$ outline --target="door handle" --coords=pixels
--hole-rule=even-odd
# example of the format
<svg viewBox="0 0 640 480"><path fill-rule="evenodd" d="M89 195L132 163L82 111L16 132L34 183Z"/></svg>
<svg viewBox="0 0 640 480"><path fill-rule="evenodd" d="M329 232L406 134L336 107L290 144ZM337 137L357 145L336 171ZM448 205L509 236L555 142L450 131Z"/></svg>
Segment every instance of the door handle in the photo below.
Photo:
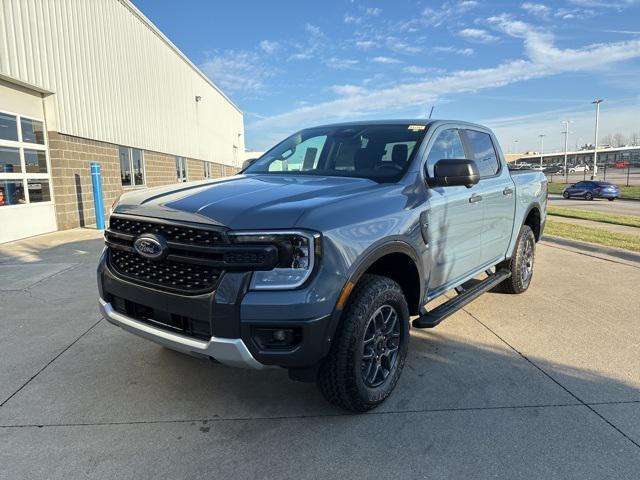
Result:
<svg viewBox="0 0 640 480"><path fill-rule="evenodd" d="M482 196L481 195L473 194L469 199L469 203L476 203L481 201L482 200Z"/></svg>
<svg viewBox="0 0 640 480"><path fill-rule="evenodd" d="M513 193L513 189L509 187L506 187L503 191L503 195L511 195Z"/></svg>

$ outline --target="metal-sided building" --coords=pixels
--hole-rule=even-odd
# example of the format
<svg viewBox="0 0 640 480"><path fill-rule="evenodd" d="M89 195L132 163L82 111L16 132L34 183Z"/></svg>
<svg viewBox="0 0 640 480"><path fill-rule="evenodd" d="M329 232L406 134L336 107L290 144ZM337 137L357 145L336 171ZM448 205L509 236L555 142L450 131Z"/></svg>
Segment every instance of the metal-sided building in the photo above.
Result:
<svg viewBox="0 0 640 480"><path fill-rule="evenodd" d="M129 0L0 0L0 243L57 230L79 227L95 223L89 163L98 161L102 168L105 207L109 207L120 193L127 190L228 175L237 172L244 150L243 113L155 26Z"/></svg>

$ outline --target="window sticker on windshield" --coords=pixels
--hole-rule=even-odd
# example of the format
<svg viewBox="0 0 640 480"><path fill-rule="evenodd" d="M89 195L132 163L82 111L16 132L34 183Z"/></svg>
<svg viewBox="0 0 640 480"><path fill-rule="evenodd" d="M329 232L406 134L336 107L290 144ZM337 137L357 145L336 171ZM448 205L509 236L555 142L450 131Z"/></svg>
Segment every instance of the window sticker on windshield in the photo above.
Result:
<svg viewBox="0 0 640 480"><path fill-rule="evenodd" d="M415 132L424 130L427 127L424 125L409 125L408 128L408 130Z"/></svg>

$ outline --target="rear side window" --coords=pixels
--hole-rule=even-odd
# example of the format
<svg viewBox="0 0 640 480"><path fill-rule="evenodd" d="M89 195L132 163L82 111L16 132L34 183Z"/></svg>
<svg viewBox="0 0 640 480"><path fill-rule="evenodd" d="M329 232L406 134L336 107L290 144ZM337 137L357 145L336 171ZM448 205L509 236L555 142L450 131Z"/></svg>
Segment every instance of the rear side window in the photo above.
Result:
<svg viewBox="0 0 640 480"><path fill-rule="evenodd" d="M464 130L468 141L468 145L471 151L472 158L476 163L481 177L488 177L497 174L499 170L499 163L493 143L489 134L473 130Z"/></svg>

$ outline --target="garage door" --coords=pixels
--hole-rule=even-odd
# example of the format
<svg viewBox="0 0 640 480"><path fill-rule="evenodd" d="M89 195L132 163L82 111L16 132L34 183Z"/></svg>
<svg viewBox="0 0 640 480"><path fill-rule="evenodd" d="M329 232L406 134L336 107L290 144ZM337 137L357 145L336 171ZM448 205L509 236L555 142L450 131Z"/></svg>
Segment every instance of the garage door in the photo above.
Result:
<svg viewBox="0 0 640 480"><path fill-rule="evenodd" d="M56 230L55 209L53 201L49 158L47 150L46 133L42 104L42 99L39 94L27 92L17 86L14 90L5 84L0 86L0 154L0 243L49 232Z"/></svg>

